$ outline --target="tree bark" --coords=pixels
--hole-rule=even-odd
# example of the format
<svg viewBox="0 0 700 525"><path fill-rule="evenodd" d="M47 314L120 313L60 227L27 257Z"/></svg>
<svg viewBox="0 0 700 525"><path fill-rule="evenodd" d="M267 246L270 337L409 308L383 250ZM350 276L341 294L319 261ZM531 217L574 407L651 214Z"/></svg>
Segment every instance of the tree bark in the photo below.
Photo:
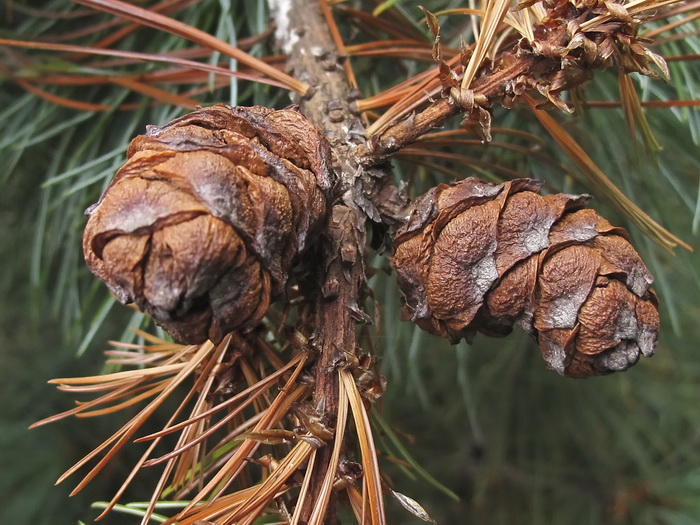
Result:
<svg viewBox="0 0 700 525"><path fill-rule="evenodd" d="M348 356L357 355L356 324L371 320L362 310L362 299L365 295L366 280L364 258L366 239L366 218L382 223L382 217L394 214L385 206L375 206L372 197L381 189L391 188L387 171L383 168L363 169L353 152L365 143L364 128L355 104L358 93L350 86L342 66L343 57L339 55L318 0L292 0L274 4L278 27L289 28L282 44L288 56L288 63L294 77L311 85L311 90L297 101L303 114L323 131L331 146L334 177L333 199L329 221L316 249L321 256L315 289L305 291L314 297L315 315L315 332L311 339L319 355L316 365L314 403L321 417L335 424L338 407L338 367L347 361ZM332 450L332 441L317 453L311 486L301 516L301 523L307 523L313 503L325 476ZM335 501L331 500L324 523L336 523Z"/></svg>

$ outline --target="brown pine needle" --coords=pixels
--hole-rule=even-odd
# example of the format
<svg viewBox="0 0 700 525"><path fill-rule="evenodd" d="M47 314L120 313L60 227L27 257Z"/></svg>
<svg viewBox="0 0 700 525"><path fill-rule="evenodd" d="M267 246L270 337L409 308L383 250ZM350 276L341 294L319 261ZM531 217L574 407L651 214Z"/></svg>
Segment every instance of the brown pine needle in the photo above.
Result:
<svg viewBox="0 0 700 525"><path fill-rule="evenodd" d="M193 110L199 105L199 102L188 97L171 93L162 89L134 80L122 77L116 77L110 80L113 83L142 94L151 97L159 102Z"/></svg>
<svg viewBox="0 0 700 525"><path fill-rule="evenodd" d="M205 523L231 511L235 512L245 500L249 498L251 494L257 490L257 486L252 486L240 490L232 494L224 495L211 502L211 504L205 507L203 506L196 512L178 521L178 525L192 525Z"/></svg>
<svg viewBox="0 0 700 525"><path fill-rule="evenodd" d="M415 87L410 86L399 89L393 88L368 98L358 101L358 107L361 111L365 111L394 104L403 98L408 96L415 91Z"/></svg>
<svg viewBox="0 0 700 525"><path fill-rule="evenodd" d="M233 523L243 518L246 513L252 510L255 511L258 507L266 505L271 499L275 497L285 483L300 467L307 459L312 452L316 449L308 440L300 439L288 454L282 459L277 467L269 475L240 507L225 523Z"/></svg>
<svg viewBox="0 0 700 525"><path fill-rule="evenodd" d="M211 342L204 343L198 352L170 382L157 397L111 437L78 462L59 478L58 483L63 481L88 462L110 444L115 443L108 452L82 480L70 494L75 494L81 490L104 468L131 437L180 384L184 379L190 375L213 350Z"/></svg>
<svg viewBox="0 0 700 525"><path fill-rule="evenodd" d="M18 77L13 77L14 81L27 91L32 93L47 101L57 105L79 110L84 111L108 111L114 108L110 105L89 103L88 102L78 101L50 93Z"/></svg>
<svg viewBox="0 0 700 525"><path fill-rule="evenodd" d="M235 522L231 521L236 514L227 515L225 520L222 523L222 525L253 525L263 513L269 502L263 502L260 506L245 513L244 517L238 521ZM273 496L273 498L282 495L285 491L286 486L283 486L279 494ZM270 522L270 525L286 525L284 522Z"/></svg>
<svg viewBox="0 0 700 525"><path fill-rule="evenodd" d="M201 490L203 486L203 480L208 477L214 472L219 470L224 463L229 459L232 450L236 448L240 437L249 429L257 424L264 416L265 416L264 412L250 417L233 429L217 443L208 447L210 451L202 454L186 473L182 479L173 479L171 483L166 489L166 493L170 494L177 491L172 499L185 499L185 497L196 489ZM214 456L224 447L230 452L222 454L220 458L214 461Z"/></svg>
<svg viewBox="0 0 700 525"><path fill-rule="evenodd" d="M144 464L159 442L157 440L150 444L148 448L134 466L127 477L113 497L96 520L99 520L106 516L115 506ZM156 501L152 497L141 524L145 525L150 519L153 509L151 507ZM179 408L172 414L170 421L175 418L183 407L186 401L183 401ZM157 487L161 487L159 482ZM187 401L190 399L188 395ZM166 473L169 471L166 469Z"/></svg>
<svg viewBox="0 0 700 525"><path fill-rule="evenodd" d="M667 100L645 101L640 102L641 107L646 108L658 108L691 107L700 107L700 99L693 100ZM622 104L618 101L587 101L583 104L585 107L596 108L619 108Z"/></svg>
<svg viewBox="0 0 700 525"><path fill-rule="evenodd" d="M119 388L94 400L80 404L72 409L63 412L38 421L29 426L30 429L45 425L73 415L76 415L90 407L97 406L105 402L117 399L129 393L134 385L139 384L130 381Z"/></svg>
<svg viewBox="0 0 700 525"><path fill-rule="evenodd" d="M363 475L363 524L366 514L369 513L370 525L386 525L380 473L370 422L358 389L352 376L348 370L339 370L340 379L344 384L355 424L362 457Z"/></svg>
<svg viewBox="0 0 700 525"><path fill-rule="evenodd" d="M316 448L310 455L303 481L299 493L296 504L296 508L293 516L290 525L298 525L301 518L301 511L305 505L306 498L311 496L309 493L309 489L314 473L315 462L318 455Z"/></svg>
<svg viewBox="0 0 700 525"><path fill-rule="evenodd" d="M367 128L365 132L368 137L381 133L394 123L405 117L422 105L431 97L438 95L442 89L439 84L438 77L439 68L435 67L430 70L432 74L421 83L416 86L383 114L380 118ZM458 61L458 57L456 57L447 63L451 66Z"/></svg>
<svg viewBox="0 0 700 525"><path fill-rule="evenodd" d="M57 390L61 391L81 394L84 393L91 393L107 391L111 391L122 386L131 385L135 385L142 381L138 378L125 378L123 379L106 383L98 383L81 386L72 386L61 384L57 385ZM78 402L78 404L83 404L82 402Z"/></svg>
<svg viewBox="0 0 700 525"><path fill-rule="evenodd" d="M363 500L362 495L359 491L354 485L351 484L346 487L346 493L348 497L348 500L355 516L357 523L361 525L365 525L363 518Z"/></svg>
<svg viewBox="0 0 700 525"><path fill-rule="evenodd" d="M608 199L622 212L638 225L644 233L661 246L670 251L676 246L680 246L688 250L692 251L691 247L657 223L619 190L614 184L595 164L582 148L554 118L545 111L537 109L535 101L528 95L522 96L536 117L562 149L588 178L598 190L602 196Z"/></svg>
<svg viewBox="0 0 700 525"><path fill-rule="evenodd" d="M492 49L496 36L498 28L502 22L507 12L510 5L510 0L486 0L486 11L481 21L481 30L476 42L475 49L467 66L461 82L461 88L464 90L468 89L477 72L483 61Z"/></svg>
<svg viewBox="0 0 700 525"><path fill-rule="evenodd" d="M327 25L329 31L340 56L348 56L347 51L339 30L331 11L329 4L325 1L321 1L319 4ZM358 84L351 64L349 60L345 60L343 66L345 70L346 76L349 83L353 88L358 88Z"/></svg>
<svg viewBox="0 0 700 525"><path fill-rule="evenodd" d="M73 0L77 3L116 15L156 29L168 32L187 39L209 48L220 52L282 83L302 96L308 91L309 87L306 83L301 82L232 45L189 25L152 11L135 6L116 0Z"/></svg>
<svg viewBox="0 0 700 525"><path fill-rule="evenodd" d="M147 449L132 469L127 477L111 500L96 519L96 521L105 517L114 507L123 494L126 489L131 483L141 468L144 462L150 455L158 443L156 442L150 444ZM71 495L78 491L77 487Z"/></svg>
<svg viewBox="0 0 700 525"><path fill-rule="evenodd" d="M271 348L269 344L265 341L258 338L255 341L256 350L260 351L274 368L278 371L282 369L282 368L286 368L289 364L284 364L284 363L277 352Z"/></svg>
<svg viewBox="0 0 700 525"><path fill-rule="evenodd" d="M241 372L242 372L249 386L253 386L259 383L258 377L265 377L264 370L261 370L259 375L252 369L247 359L242 359L239 364ZM258 396L253 399L254 408L256 413L262 412L264 410L270 405L271 401L267 395L267 390L262 390Z"/></svg>
<svg viewBox="0 0 700 525"><path fill-rule="evenodd" d="M649 38L653 38L658 35L675 28L683 25L699 18L700 18L700 12L696 12L685 17L683 19L672 22L660 27L653 29L648 32L643 34L644 37Z"/></svg>
<svg viewBox="0 0 700 525"><path fill-rule="evenodd" d="M461 154L427 150L411 147L405 147L395 155L411 157L416 156L421 157L430 156L448 160L462 164L468 169L472 169L477 166L496 173L500 173L507 178L519 178L525 175L521 172L500 165L496 162L488 162L476 157ZM489 178L486 174L482 172L480 175Z"/></svg>
<svg viewBox="0 0 700 525"><path fill-rule="evenodd" d="M190 511L194 507L215 491L217 496L221 494L235 478L242 469L246 460L261 444L252 440L246 440L238 446L235 452L211 479L179 514L165 523L172 523L185 517ZM291 403L290 399L295 400L299 393L306 391L306 387L302 386L295 388L297 378L301 372L306 361L306 357L303 353L296 368L262 418L254 428L254 432L259 432L273 427L287 414ZM212 497L210 501L215 501L217 497Z"/></svg>
<svg viewBox="0 0 700 525"><path fill-rule="evenodd" d="M396 39L411 39L420 40L424 38L422 34L409 22L403 17L394 21L389 21L382 17L373 16L371 13L349 7L347 3L337 3L335 8L340 11L356 25L360 30L367 31L367 28L372 28L383 32Z"/></svg>
<svg viewBox="0 0 700 525"><path fill-rule="evenodd" d="M392 123L388 120L396 121L401 110L399 102L405 105L404 99L408 100L418 94L425 100L438 93L434 88L439 85L438 76L439 68L435 66L403 81L382 92L363 100L358 101L358 109L363 110L370 109L396 103L395 108L390 108L395 111L396 115L384 115L367 130L365 135L370 136L378 133L378 127L384 129ZM446 62L450 67L454 67L459 61L459 56L456 56Z"/></svg>
<svg viewBox="0 0 700 525"><path fill-rule="evenodd" d="M545 140L534 134L523 130L493 126L491 129L491 135L507 135L524 139L537 145L536 148L544 147L546 144ZM434 131L419 138L417 142L430 142L434 139L441 139L446 137L459 136L465 135L469 136L473 135L470 131L463 129ZM481 141L475 141L483 146L487 146Z"/></svg>
<svg viewBox="0 0 700 525"><path fill-rule="evenodd" d="M159 497L166 485L167 481L177 462L177 467L173 476L173 484L178 484L185 478L188 468L193 472L200 447L197 444L191 454L191 462L186 456L168 462L157 484L143 518L142 525L147 525L154 510ZM209 404L208 400L210 392L216 378L216 374L212 373L213 369L221 364L226 352L222 350L217 357L212 359L196 383L203 382L202 386L195 384L179 407L184 407L194 392L199 392L197 400L190 414L191 417L203 412ZM197 425L191 426L182 432L175 447L180 448L188 442L203 434L207 423L201 420ZM150 451L157 443L156 439L149 449L149 456L144 456L144 460L150 456ZM177 412L170 418L169 424L176 419Z"/></svg>
<svg viewBox="0 0 700 525"><path fill-rule="evenodd" d="M85 46L28 41L15 40L0 38L0 45L22 48L61 52L79 53L123 58L141 62L157 62L180 66L192 70L201 71L205 73L213 73L227 77L235 77L240 79L263 83L286 89L287 85L278 81L267 79L263 77L232 70L167 54L144 53L132 51L116 50ZM93 76L86 76L87 80Z"/></svg>
<svg viewBox="0 0 700 525"><path fill-rule="evenodd" d="M365 50L359 50L348 54L352 56L378 57L382 57L386 58L391 57L425 61L426 62L432 62L432 52L429 48L389 47L381 49Z"/></svg>
<svg viewBox="0 0 700 525"><path fill-rule="evenodd" d="M463 8L456 8L440 10L433 13L436 16L451 15L455 14L475 16L480 17L484 16L485 12L481 9L467 8L461 7Z"/></svg>
<svg viewBox="0 0 700 525"><path fill-rule="evenodd" d="M700 0L687 0L679 3L671 9L663 10L649 14L649 20L655 20L666 19L673 16L696 11L700 6Z"/></svg>
<svg viewBox="0 0 700 525"><path fill-rule="evenodd" d="M341 453L344 442L344 437L348 411L348 395L343 381L338 381L339 391L339 399L336 428L335 432L333 450L330 461L327 468L326 475L318 495L311 515L308 522L309 525L323 525L326 518L326 513L332 492L334 482L336 477Z"/></svg>
<svg viewBox="0 0 700 525"><path fill-rule="evenodd" d="M144 466L148 467L153 466L176 457L182 454L191 448L206 440L219 429L227 425L251 403L258 399L258 398L265 390L260 390L233 409L214 425L211 425L207 431L199 434L196 438L180 446L176 446L173 450L162 456L149 460ZM155 435L147 436L148 439L143 438L135 441L144 441L154 439L158 439L174 431L174 427L169 427ZM197 414L188 420L188 424L184 427L191 427L192 421L199 423L203 418L203 414ZM261 443L264 441L251 437L247 437L251 441L257 441ZM265 409L256 410L257 413L262 413Z"/></svg>
<svg viewBox="0 0 700 525"><path fill-rule="evenodd" d="M109 341L109 345L119 348L137 350L147 352L167 352L171 353L176 350L181 350L182 345L175 343L169 343L146 345L133 343L129 343L117 341Z"/></svg>
<svg viewBox="0 0 700 525"><path fill-rule="evenodd" d="M446 146L458 148L469 147L475 148L479 151L484 151L487 149L502 149L516 152L524 156L533 156L541 159L561 172L572 175L571 171L565 166L549 155L543 150L537 147L525 146L502 141L492 141L485 145L481 140L475 139L457 139L434 137L430 135L425 135L423 140L417 141L412 147L412 149L424 149L426 156L433 156L434 151L428 148L436 146ZM499 163L489 164L481 159L476 159L476 163L470 161L466 165L466 158L461 162L467 169L471 169L473 165L490 166L490 169L497 171L504 169ZM443 132L447 138L450 132ZM521 173L514 170L510 170L514 173ZM520 177L525 177L525 174L521 174Z"/></svg>
<svg viewBox="0 0 700 525"><path fill-rule="evenodd" d="M125 351L118 351L106 351L105 355L113 359L107 359L106 364L122 366L132 366L136 365L145 366L160 362L168 356L171 352L155 352L147 354L137 353Z"/></svg>
<svg viewBox="0 0 700 525"><path fill-rule="evenodd" d="M164 339L140 329L136 328L132 328L132 332L146 341L152 344L176 344L174 343L170 343ZM185 348L186 345L179 344L175 345L181 348Z"/></svg>
<svg viewBox="0 0 700 525"><path fill-rule="evenodd" d="M262 429L271 429L281 421L283 417L289 414L292 405L304 397L308 392L307 386L298 386L294 389L288 388L283 389L275 399L274 403L263 414L253 431L262 431ZM245 440L233 455L230 460L230 464L234 465L235 469L229 477L214 494L211 499L214 500L221 495L226 488L232 483L245 465L244 462L259 448L260 443L253 440ZM224 465L223 471L227 465ZM224 475L222 479L227 478ZM202 491L206 490L206 486Z"/></svg>
<svg viewBox="0 0 700 525"><path fill-rule="evenodd" d="M252 394L257 390L261 390L269 388L275 383L277 379L293 367L298 366L305 357L300 354L293 359L283 367L268 375L263 378L257 383L238 393L234 396L204 412L187 420L172 426L168 426L160 431L137 439L135 442L141 442L146 441L160 437L181 429L194 423L200 420L211 416L222 409L235 404L245 397Z"/></svg>
<svg viewBox="0 0 700 525"><path fill-rule="evenodd" d="M161 381L161 383L138 395L129 395L129 398L125 401L116 405L92 411L83 411L76 414L76 417L83 418L95 417L111 413L117 412L123 409L138 403L143 400L153 396L154 395L163 390L163 389L167 383Z"/></svg>
<svg viewBox="0 0 700 525"><path fill-rule="evenodd" d="M621 5L630 16L638 16L650 11L655 11L666 6L682 2L684 0L634 0ZM581 24L581 30L586 31L595 31L602 25L614 18L614 13L608 13L599 15Z"/></svg>
<svg viewBox="0 0 700 525"><path fill-rule="evenodd" d="M152 368L125 371L102 375L71 378L60 378L49 380L48 384L77 385L99 383L110 383L123 379L133 379L142 378L148 376L152 376L165 375L174 372L178 372L188 365L188 363L179 363L175 364L165 365Z"/></svg>
<svg viewBox="0 0 700 525"><path fill-rule="evenodd" d="M201 1L201 0L165 0L155 5L149 6L149 10L166 15L171 15ZM139 29L141 25L132 23L120 27L110 34L101 39L96 43L96 47L107 47L121 40L133 32ZM102 28L111 27L114 25L120 25L121 21L112 19L102 24L94 24L97 26L102 26ZM92 33L102 30L100 29L95 29ZM64 37L64 35L59 36Z"/></svg>
<svg viewBox="0 0 700 525"><path fill-rule="evenodd" d="M416 50L431 50L431 46L427 42L405 39L401 40L379 40L350 45L345 48L347 53L350 55L355 55L367 52L380 51L387 49L397 48L406 48Z"/></svg>
<svg viewBox="0 0 700 525"><path fill-rule="evenodd" d="M636 137L637 127L638 124L648 155L656 153L662 149L660 145L656 140L643 110L636 90L630 75L620 70L618 77L619 81L620 97L624 115L633 141Z"/></svg>
<svg viewBox="0 0 700 525"><path fill-rule="evenodd" d="M202 394L206 395L207 390L203 387L203 383L211 384L213 377L211 372L216 364L221 362L230 341L230 335L218 345L214 351L202 357L210 357L204 365L200 367L203 360L198 361L196 368L200 368L201 372L194 384L180 404L174 411L169 419L168 424L172 423L185 408L196 393L200 392L200 401ZM96 519L102 519L105 515L111 511L133 480L155 448L159 443L160 440L154 440L132 469L124 482L100 515ZM147 521L144 515L144 522Z"/></svg>
<svg viewBox="0 0 700 525"><path fill-rule="evenodd" d="M142 393L151 389L155 392L164 388L170 380L166 378L156 383L144 384L158 376L166 376L171 375L181 369L186 363L172 363L184 359L189 359L191 351L197 347L183 347L178 344L179 351L173 355L167 353L165 357L172 355L163 365L142 369L121 372L114 374L76 378L60 378L49 381L49 383L59 383L58 390L75 393L92 393L105 391L109 392L93 400L86 402L78 402L76 407L67 411L55 415L35 423L29 428L32 428L70 416L84 417L89 409L130 396L138 396Z"/></svg>

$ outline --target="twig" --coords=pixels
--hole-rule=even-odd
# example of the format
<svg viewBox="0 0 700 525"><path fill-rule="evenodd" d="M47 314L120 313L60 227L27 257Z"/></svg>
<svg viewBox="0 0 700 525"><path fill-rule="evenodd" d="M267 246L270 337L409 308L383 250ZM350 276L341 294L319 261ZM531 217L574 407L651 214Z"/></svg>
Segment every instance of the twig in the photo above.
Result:
<svg viewBox="0 0 700 525"><path fill-rule="evenodd" d="M379 222L387 215L371 199L388 186L389 176L383 169L366 170L360 166L354 153L356 147L365 143L364 128L355 104L356 94L347 78L326 21L315 0L293 0L276 4L278 26L294 28L297 41L290 34L284 46L289 51L289 64L294 77L312 86L311 90L298 101L303 114L323 130L331 145L334 176L334 196L329 222L319 242L320 263L313 290L306 290L308 296L314 297L316 331L312 339L319 354L315 374L314 405L325 420L335 426L339 405L338 368L357 352L356 324L370 319L362 310L362 301L365 296L366 279L363 259L366 241L365 224L367 217ZM311 518L314 503L323 486L334 448L330 444L318 451L312 466L314 471L307 485L310 497L304 498L298 521L305 524ZM324 523L336 523L334 497L330 499Z"/></svg>
<svg viewBox="0 0 700 525"><path fill-rule="evenodd" d="M385 160L388 156L416 140L431 130L446 124L446 120L466 110L451 95L435 101L422 111L394 124L359 148L356 153L365 165L372 165ZM527 72L553 67L556 63L549 59L527 55L516 58L510 53L503 53L499 62L507 65L501 68L493 68L492 72L473 81L471 88L474 100L484 100L487 105L502 97L511 89L513 82Z"/></svg>

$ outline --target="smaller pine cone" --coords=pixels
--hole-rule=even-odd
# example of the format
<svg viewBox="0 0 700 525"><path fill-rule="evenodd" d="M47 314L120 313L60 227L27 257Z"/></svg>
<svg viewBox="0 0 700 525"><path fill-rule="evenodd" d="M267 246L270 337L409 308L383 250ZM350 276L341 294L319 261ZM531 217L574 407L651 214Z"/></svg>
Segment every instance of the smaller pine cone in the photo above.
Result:
<svg viewBox="0 0 700 525"><path fill-rule="evenodd" d="M173 336L186 343L200 343L208 339L218 342L230 330L251 328L261 320L271 301L283 294L293 260L307 246L326 215L329 187L329 145L318 129L292 108L277 111L261 107L232 107L215 104L179 118L162 127L149 126L146 134L136 137L128 147L127 160L99 200L85 212L89 215L82 246L88 266L123 303L135 303Z"/></svg>
<svg viewBox="0 0 700 525"><path fill-rule="evenodd" d="M472 178L450 185L441 184L416 200L409 218L396 234L396 253L392 261L404 299L403 318L412 320L428 332L444 337L455 343L464 338L469 341L477 331L490 335L507 335L516 323L537 339L548 366L565 376L584 377L624 370L636 362L641 355L653 355L659 330L658 302L650 286L653 279L637 253L629 243L625 229L614 227L592 210L583 208L591 197L562 194L540 195L541 181L521 179L496 185Z"/></svg>

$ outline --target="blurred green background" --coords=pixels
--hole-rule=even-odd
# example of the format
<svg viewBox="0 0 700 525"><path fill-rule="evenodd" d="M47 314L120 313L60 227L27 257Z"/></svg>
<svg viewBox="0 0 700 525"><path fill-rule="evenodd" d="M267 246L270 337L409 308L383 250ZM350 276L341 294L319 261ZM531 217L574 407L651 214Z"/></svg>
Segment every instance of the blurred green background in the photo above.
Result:
<svg viewBox="0 0 700 525"><path fill-rule="evenodd" d="M474 345L452 347L398 320L399 301L393 278L381 272L370 281L382 308L383 323L375 339L389 387L378 408L422 466L459 497L459 502L433 484L384 462L397 490L417 500L440 524L700 524L700 255L680 250L673 256L653 244L606 204L604 195L596 195L595 207L615 224L625 225L654 275L661 302L663 330L657 353L625 373L576 382L545 370L537 348L520 332L501 340L478 337ZM17 525L70 524L94 519L91 501L108 499L124 477L136 451L128 452L75 498L68 498L72 480L54 488L58 475L113 432L127 416L64 421L29 431L28 424L70 407L74 400L45 383L51 378L98 373L108 339L130 337L128 327L148 324L141 316L114 303L83 265L80 244L84 208L95 201L123 159L126 144L148 124L161 124L185 112L114 85L59 86L38 84L47 92L75 100L111 105L132 104L133 110L82 111L54 104L26 91L12 76L32 79L49 73L152 72L162 66L129 64L0 46L0 265L0 400L0 523ZM642 208L695 248L699 248L700 208L700 116L697 109L649 109L646 116L662 150L652 155L628 131L620 109L589 109L568 118L555 114L610 178ZM495 147L474 147L468 154L547 181L551 191L592 192L585 182L560 169L550 159L576 171L526 111L495 110L494 125L526 131L539 141L506 136L546 155L517 155ZM112 18L106 15L91 15L66 0L14 1L0 9L0 37L21 39L56 38ZM205 0L175 11L173 17L232 42L268 28L266 4ZM636 78L642 100L700 99L700 70L696 62L671 62L672 83ZM398 60L360 59L352 61L366 97L427 66ZM142 27L119 41L114 47L154 53L191 47L180 39ZM288 96L265 86L242 82L235 85L237 103L285 107ZM699 53L698 25L696 21L670 33L662 50L667 55ZM397 178L410 180L416 194L449 177L399 160L395 165ZM615 73L601 73L584 91L589 100L617 100ZM192 96L203 103L232 100L232 87L213 84ZM420 522L394 503L389 503L392 524ZM90 44L111 31L109 27L86 35L76 33L65 42ZM395 6L420 28L421 13L412 2L402 1ZM124 499L145 499L149 482L146 476ZM458 38L458 23L451 18L443 21L444 34ZM105 523L138 523L134 517L113 514ZM460 4L432 0L423 4L433 11ZM171 83L159 87L184 94L194 86ZM272 51L269 42L257 44L250 52L261 56ZM342 26L349 42L361 38L354 29ZM393 445L377 428L379 439L390 453ZM456 167L468 175L492 175ZM385 269L386 261L375 256L374 264Z"/></svg>

